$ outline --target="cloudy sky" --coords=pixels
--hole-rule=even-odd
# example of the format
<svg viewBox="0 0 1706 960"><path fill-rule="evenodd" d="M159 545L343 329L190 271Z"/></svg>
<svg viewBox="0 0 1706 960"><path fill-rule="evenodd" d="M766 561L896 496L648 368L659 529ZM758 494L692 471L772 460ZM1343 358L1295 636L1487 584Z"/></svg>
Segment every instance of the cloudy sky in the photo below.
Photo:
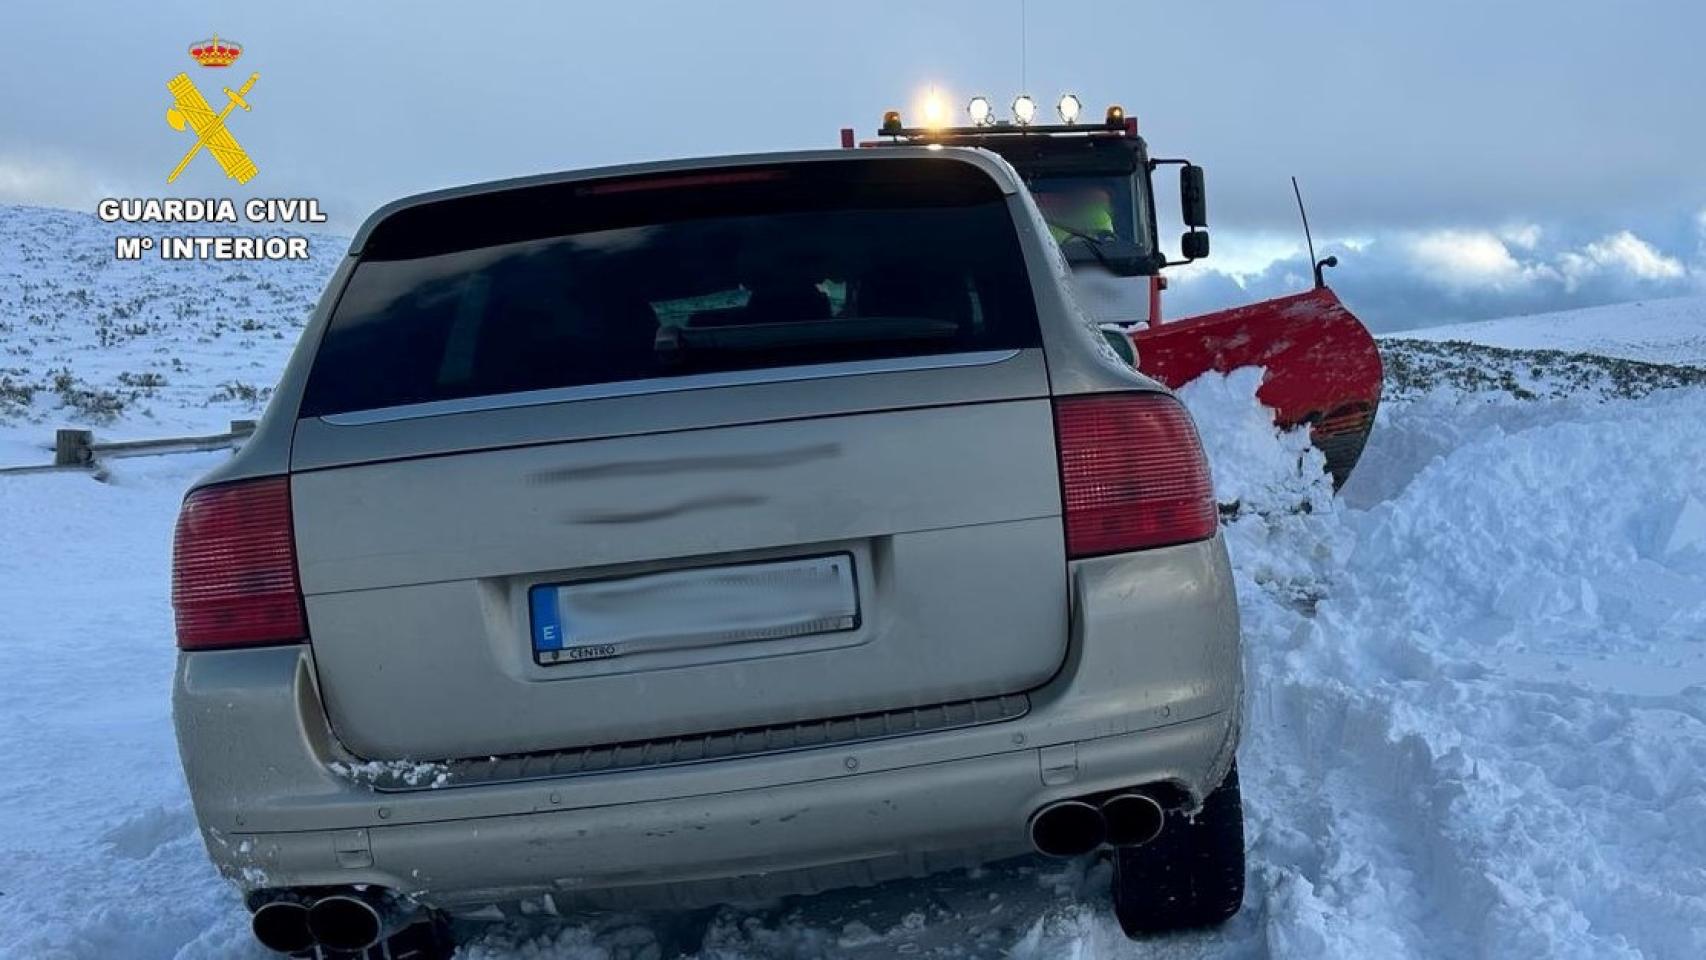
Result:
<svg viewBox="0 0 1706 960"><path fill-rule="evenodd" d="M213 165L199 161L170 189L164 179L188 141L164 122L167 78L186 69L216 104L220 85L260 72L249 112L230 123L262 171L239 195L317 196L345 231L383 200L424 189L487 178L653 158L834 145L841 125L869 132L885 108L913 109L931 87L957 103L978 92L1004 104L1023 87L1043 101L1070 88L1095 109L1116 100L1137 115L1156 154L1189 157L1208 167L1215 256L1175 285L1174 309L1204 308L1298 288L1308 276L1288 176L1301 178L1321 251L1341 257L1333 282L1373 327L1384 328L1706 291L1706 71L1699 65L1706 10L1701 0L1205 0L1168 2L1030 2L1021 33L1021 2L662 0L578 2L397 2L253 4L7 0L0 12L0 201L87 208L102 196L221 196L226 183ZM242 63L225 73L196 68L185 46L216 31L245 45Z"/></svg>

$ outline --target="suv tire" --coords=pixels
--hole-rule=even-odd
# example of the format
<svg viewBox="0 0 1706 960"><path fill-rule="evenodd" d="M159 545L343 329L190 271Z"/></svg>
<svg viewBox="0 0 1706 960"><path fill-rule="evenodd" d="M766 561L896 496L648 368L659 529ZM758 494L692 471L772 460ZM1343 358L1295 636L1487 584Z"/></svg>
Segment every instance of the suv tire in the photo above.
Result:
<svg viewBox="0 0 1706 960"><path fill-rule="evenodd" d="M1126 936L1133 938L1169 931L1217 925L1234 915L1242 905L1245 882L1245 853L1241 795L1236 761L1220 785L1205 799L1202 809L1194 818L1179 810L1168 810L1163 830L1155 840L1143 846L1115 850L1112 895L1115 914Z"/></svg>

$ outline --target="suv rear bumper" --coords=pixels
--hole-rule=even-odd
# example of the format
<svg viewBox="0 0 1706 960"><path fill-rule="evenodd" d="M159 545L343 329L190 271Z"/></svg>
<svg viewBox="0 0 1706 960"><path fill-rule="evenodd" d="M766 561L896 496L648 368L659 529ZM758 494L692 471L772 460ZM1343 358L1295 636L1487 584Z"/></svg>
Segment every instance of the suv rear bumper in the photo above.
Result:
<svg viewBox="0 0 1706 960"><path fill-rule="evenodd" d="M1025 828L1030 815L1047 801L1156 780L1207 782L1214 775L1203 760L1220 754L1232 730L1227 713L1144 732L1082 741L1065 748L1076 755L1076 780L1054 786L1043 784L1048 751L1033 749L765 789L571 810L338 831L313 831L225 837L248 851L229 863L258 867L267 887L370 883L414 893L442 907L474 906L551 894L558 905L685 906L732 900L764 899L931 873L1029 852Z"/></svg>
<svg viewBox="0 0 1706 960"><path fill-rule="evenodd" d="M331 763L349 760L326 728L308 647L193 653L180 657L174 711L186 773L211 857L244 890L357 883L382 885L449 908L551 894L560 902L687 904L804 892L930 872L1025 852L1027 819L1044 802L1162 781L1199 800L1218 784L1232 758L1242 686L1236 605L1223 545L1218 538L1204 542L1072 564L1073 637L1067 661L1055 678L1030 694L1032 710L1020 718L981 726L735 759L560 778L383 793L334 773Z"/></svg>

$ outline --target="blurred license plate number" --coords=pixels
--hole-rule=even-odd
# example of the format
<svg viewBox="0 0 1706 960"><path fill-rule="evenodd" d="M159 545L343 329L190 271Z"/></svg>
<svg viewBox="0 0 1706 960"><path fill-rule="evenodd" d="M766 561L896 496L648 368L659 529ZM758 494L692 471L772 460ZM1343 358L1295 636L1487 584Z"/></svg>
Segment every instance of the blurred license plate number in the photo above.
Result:
<svg viewBox="0 0 1706 960"><path fill-rule="evenodd" d="M529 592L533 650L538 664L557 664L617 657L627 654L724 645L851 630L859 627L859 611L852 555L836 554L830 556L702 568L580 583L535 585Z"/></svg>

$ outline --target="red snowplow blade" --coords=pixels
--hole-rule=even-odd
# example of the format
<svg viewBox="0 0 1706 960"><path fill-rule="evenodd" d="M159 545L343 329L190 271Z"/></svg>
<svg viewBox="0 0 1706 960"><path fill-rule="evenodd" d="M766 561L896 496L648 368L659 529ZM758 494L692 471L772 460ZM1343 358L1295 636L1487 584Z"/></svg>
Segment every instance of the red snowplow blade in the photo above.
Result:
<svg viewBox="0 0 1706 960"><path fill-rule="evenodd" d="M1315 445L1323 451L1336 486L1343 484L1358 460L1372 425L1382 388L1382 363L1373 337L1329 288L1322 286L1307 292L1162 324L1132 333L1140 371L1176 389L1210 370L1225 373L1244 366L1263 366L1267 373L1256 396L1274 410L1276 423L1284 428L1308 423Z"/></svg>

